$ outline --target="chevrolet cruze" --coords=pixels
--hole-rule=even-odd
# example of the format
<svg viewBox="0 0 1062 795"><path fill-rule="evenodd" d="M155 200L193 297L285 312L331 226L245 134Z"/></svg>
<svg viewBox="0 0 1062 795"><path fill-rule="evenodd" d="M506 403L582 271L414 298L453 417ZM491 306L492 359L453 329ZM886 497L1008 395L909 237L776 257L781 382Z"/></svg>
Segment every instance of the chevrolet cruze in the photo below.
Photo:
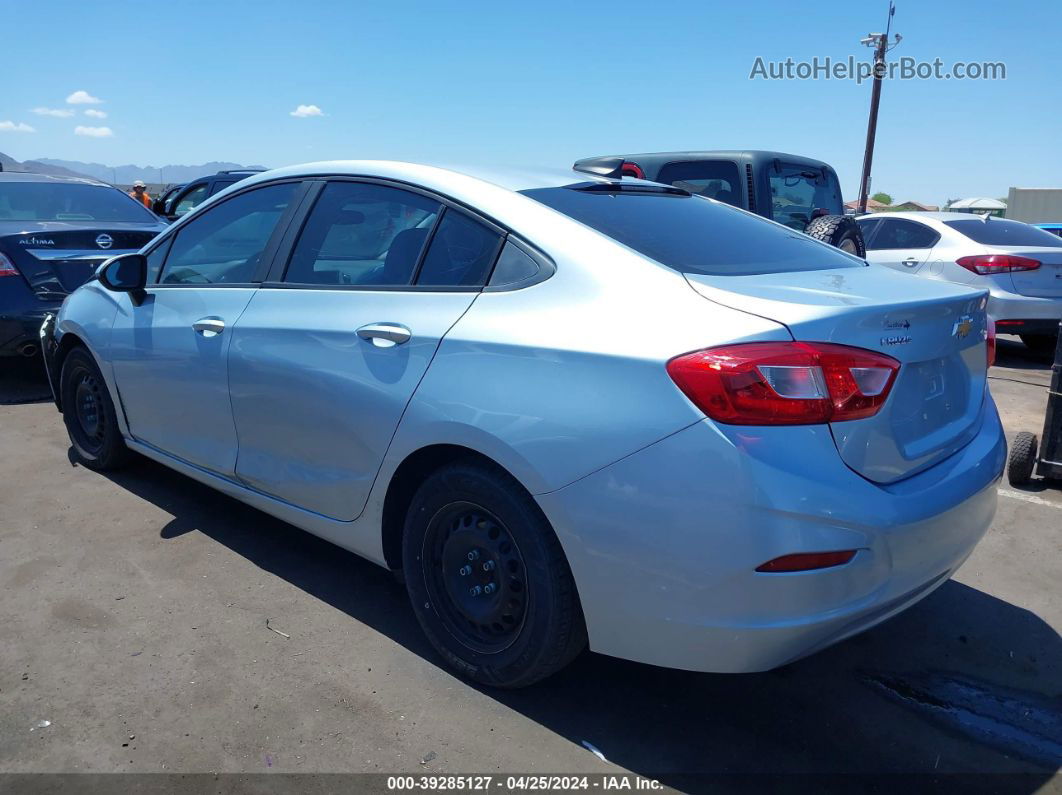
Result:
<svg viewBox="0 0 1062 795"><path fill-rule="evenodd" d="M422 629L447 663L471 679L508 688L530 684L560 669L584 648L637 661L698 671L749 672L778 667L883 621L926 596L956 571L991 524L1006 450L986 376L992 345L984 290L906 278L752 214L671 186L578 172L466 174L422 165L350 160L285 168L250 177L211 199L137 252L108 261L42 328L49 372L78 462L106 470L141 454L389 568L401 571Z"/></svg>

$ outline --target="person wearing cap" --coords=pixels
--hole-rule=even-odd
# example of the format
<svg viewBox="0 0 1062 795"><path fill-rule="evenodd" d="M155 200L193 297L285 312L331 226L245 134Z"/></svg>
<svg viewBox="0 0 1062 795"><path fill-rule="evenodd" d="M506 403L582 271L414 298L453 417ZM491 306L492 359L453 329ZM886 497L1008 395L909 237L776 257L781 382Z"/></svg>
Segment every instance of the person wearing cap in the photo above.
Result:
<svg viewBox="0 0 1062 795"><path fill-rule="evenodd" d="M152 201L150 196L146 190L146 184L141 180L136 180L133 184L133 190L129 195L133 198L142 203L147 209L151 209L152 205Z"/></svg>

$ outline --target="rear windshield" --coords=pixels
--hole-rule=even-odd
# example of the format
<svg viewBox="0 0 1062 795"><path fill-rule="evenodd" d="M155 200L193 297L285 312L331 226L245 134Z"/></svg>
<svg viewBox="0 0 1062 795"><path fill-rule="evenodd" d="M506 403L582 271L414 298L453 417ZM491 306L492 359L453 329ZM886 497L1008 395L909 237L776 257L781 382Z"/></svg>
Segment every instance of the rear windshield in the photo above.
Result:
<svg viewBox="0 0 1062 795"><path fill-rule="evenodd" d="M947 221L943 223L975 241L983 245L1015 246L1062 247L1062 239L1043 230L1018 221L999 219L982 220L978 218Z"/></svg>
<svg viewBox="0 0 1062 795"><path fill-rule="evenodd" d="M0 182L0 221L100 221L145 223L158 222L157 218L139 203L115 188L85 184L50 182Z"/></svg>
<svg viewBox="0 0 1062 795"><path fill-rule="evenodd" d="M698 196L654 193L588 191L570 187L525 189L524 194L677 271L705 275L747 275L859 267L865 266L864 262L796 231L782 227L755 216Z"/></svg>

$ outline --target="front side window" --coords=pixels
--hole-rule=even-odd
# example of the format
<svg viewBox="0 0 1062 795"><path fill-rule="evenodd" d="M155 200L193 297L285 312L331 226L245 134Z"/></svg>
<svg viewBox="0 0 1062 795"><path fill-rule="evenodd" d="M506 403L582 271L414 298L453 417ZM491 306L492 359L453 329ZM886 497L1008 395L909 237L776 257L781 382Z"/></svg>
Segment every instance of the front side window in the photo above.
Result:
<svg viewBox="0 0 1062 795"><path fill-rule="evenodd" d="M438 226L416 280L417 285L442 286L475 286L484 284L496 257L501 241L500 235L459 212L452 210L447 210Z"/></svg>
<svg viewBox="0 0 1062 795"><path fill-rule="evenodd" d="M771 195L773 220L800 231L806 227L816 209L825 209L828 214L843 214L840 188L835 175L830 171L809 167L790 166L782 163L779 172L771 168L769 180Z"/></svg>
<svg viewBox="0 0 1062 795"><path fill-rule="evenodd" d="M177 231L163 269L160 284L241 284L253 281L262 255L281 217L294 196L299 183L286 183L262 187L234 197L206 210Z"/></svg>
<svg viewBox="0 0 1062 795"><path fill-rule="evenodd" d="M90 221L157 223L158 219L139 202L109 186L60 182L6 182L0 182L0 221L71 221L75 222Z"/></svg>
<svg viewBox="0 0 1062 795"><path fill-rule="evenodd" d="M881 219L877 218L865 218L856 220L868 249L870 249L871 238Z"/></svg>
<svg viewBox="0 0 1062 795"><path fill-rule="evenodd" d="M208 183L203 183L182 196L180 198L173 209L173 214L177 216L183 216L193 209L207 197Z"/></svg>
<svg viewBox="0 0 1062 795"><path fill-rule="evenodd" d="M932 248L939 239L939 234L934 230L923 224L908 220L881 218L881 225L867 249L872 250L901 249L919 249Z"/></svg>
<svg viewBox="0 0 1062 795"><path fill-rule="evenodd" d="M430 232L441 209L440 203L425 196L396 188L375 184L339 181L327 184L309 215L294 249L284 277L284 282L301 284L401 286L410 284Z"/></svg>
<svg viewBox="0 0 1062 795"><path fill-rule="evenodd" d="M236 180L223 181L219 180L214 182L210 190L210 194L211 196L218 193L236 183Z"/></svg>
<svg viewBox="0 0 1062 795"><path fill-rule="evenodd" d="M982 245L1007 246L1025 246L1062 247L1062 239L1042 229L1017 221L991 218L987 219L977 219L948 220L943 223Z"/></svg>
<svg viewBox="0 0 1062 795"><path fill-rule="evenodd" d="M695 194L706 196L736 206L742 206L742 198L737 165L730 161L689 161L668 163L660 169L656 181L674 185Z"/></svg>
<svg viewBox="0 0 1062 795"><path fill-rule="evenodd" d="M531 189L522 193L588 226L647 257L680 272L708 275L747 275L858 267L866 267L863 261L799 232L781 227L755 215L698 197L668 189L631 191L619 190L619 185L598 185L589 189L579 186Z"/></svg>

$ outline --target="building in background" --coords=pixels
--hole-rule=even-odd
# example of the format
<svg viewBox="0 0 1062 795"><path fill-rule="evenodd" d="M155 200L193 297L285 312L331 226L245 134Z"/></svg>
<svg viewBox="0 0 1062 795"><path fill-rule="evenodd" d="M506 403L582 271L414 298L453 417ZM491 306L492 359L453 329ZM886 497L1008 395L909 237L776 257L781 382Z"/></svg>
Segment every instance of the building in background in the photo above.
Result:
<svg viewBox="0 0 1062 795"><path fill-rule="evenodd" d="M1036 224L1062 222L1062 188L1021 188L1011 187L1009 190L1006 211L1006 218Z"/></svg>

